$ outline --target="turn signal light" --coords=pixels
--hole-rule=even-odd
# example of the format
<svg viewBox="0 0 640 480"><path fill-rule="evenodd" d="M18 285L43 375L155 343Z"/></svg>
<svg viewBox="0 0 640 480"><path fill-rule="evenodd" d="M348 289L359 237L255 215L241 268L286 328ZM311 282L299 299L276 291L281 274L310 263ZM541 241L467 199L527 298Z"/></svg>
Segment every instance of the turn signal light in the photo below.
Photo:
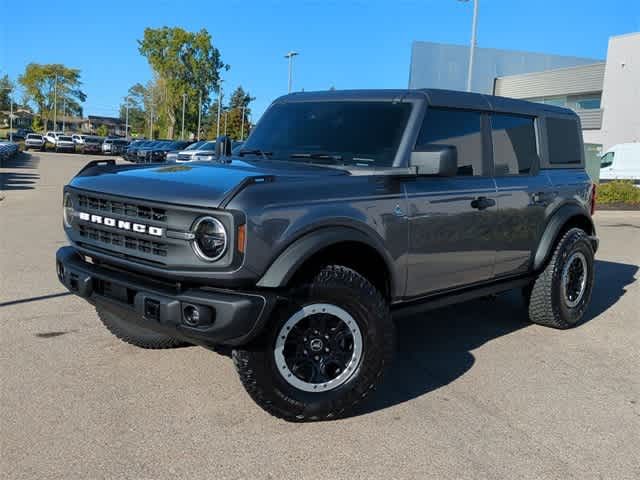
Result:
<svg viewBox="0 0 640 480"><path fill-rule="evenodd" d="M243 254L245 253L246 233L246 225L244 224L239 226L238 225L237 234L237 251Z"/></svg>

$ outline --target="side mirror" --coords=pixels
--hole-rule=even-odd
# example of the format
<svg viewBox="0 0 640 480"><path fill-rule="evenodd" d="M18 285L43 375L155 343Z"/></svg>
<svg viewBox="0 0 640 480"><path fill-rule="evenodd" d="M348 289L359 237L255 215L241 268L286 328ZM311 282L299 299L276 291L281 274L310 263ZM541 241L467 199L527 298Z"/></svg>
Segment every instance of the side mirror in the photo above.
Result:
<svg viewBox="0 0 640 480"><path fill-rule="evenodd" d="M232 151L232 144L231 140L228 136L222 135L216 138L215 153L217 158L230 156Z"/></svg>
<svg viewBox="0 0 640 480"><path fill-rule="evenodd" d="M416 174L421 175L446 176L455 176L457 172L457 147L449 145L427 145L422 146L418 149L411 152L410 162L410 166L416 168Z"/></svg>

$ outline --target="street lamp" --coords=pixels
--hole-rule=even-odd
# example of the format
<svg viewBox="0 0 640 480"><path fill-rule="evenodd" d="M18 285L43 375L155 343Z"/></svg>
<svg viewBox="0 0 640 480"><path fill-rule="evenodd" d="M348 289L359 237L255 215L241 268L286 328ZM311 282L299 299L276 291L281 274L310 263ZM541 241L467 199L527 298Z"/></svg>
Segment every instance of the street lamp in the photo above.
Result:
<svg viewBox="0 0 640 480"><path fill-rule="evenodd" d="M283 57L288 59L288 92L291 93L292 89L292 67L293 57L294 57L300 54L299 53L294 51L290 51Z"/></svg>
<svg viewBox="0 0 640 480"><path fill-rule="evenodd" d="M181 139L184 140L184 136L185 116L185 112L186 100L187 94L185 93L183 93L182 98L183 96L182 113L182 124L181 135Z"/></svg>
<svg viewBox="0 0 640 480"><path fill-rule="evenodd" d="M466 3L473 1L473 13L472 28L470 49L469 58L469 62L467 80L467 91L470 92L471 91L473 70L474 62L474 58L476 43L477 22L478 12L478 4L479 0L459 0L460 1Z"/></svg>

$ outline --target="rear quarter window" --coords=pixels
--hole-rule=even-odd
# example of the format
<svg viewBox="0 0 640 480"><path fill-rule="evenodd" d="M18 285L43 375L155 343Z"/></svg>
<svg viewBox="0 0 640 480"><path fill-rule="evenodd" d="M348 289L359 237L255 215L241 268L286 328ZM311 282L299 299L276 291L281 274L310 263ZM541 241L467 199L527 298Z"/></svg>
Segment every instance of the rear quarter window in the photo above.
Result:
<svg viewBox="0 0 640 480"><path fill-rule="evenodd" d="M549 157L549 163L552 165L559 165L566 164L573 165L580 164L582 159L580 138L581 134L577 120L569 118L568 119L548 117L546 120Z"/></svg>

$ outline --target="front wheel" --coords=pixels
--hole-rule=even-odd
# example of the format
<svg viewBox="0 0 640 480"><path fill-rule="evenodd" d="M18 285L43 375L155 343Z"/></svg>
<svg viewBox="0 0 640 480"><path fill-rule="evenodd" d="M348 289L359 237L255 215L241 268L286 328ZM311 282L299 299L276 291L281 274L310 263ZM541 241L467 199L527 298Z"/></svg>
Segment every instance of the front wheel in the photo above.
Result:
<svg viewBox="0 0 640 480"><path fill-rule="evenodd" d="M590 301L594 279L594 251L586 233L582 229L572 228L559 241L551 259L545 268L540 274L531 287L523 291L528 299L529 318L532 322L542 325L560 329L566 329L577 325L582 319Z"/></svg>
<svg viewBox="0 0 640 480"><path fill-rule="evenodd" d="M349 414L373 389L390 363L395 349L395 330L391 317L388 303L379 291L365 278L353 270L342 266L328 266L321 271L301 293L293 295L292 301L276 310L269 329L262 338L252 345L233 350L233 359L242 384L256 403L272 415L291 421L309 421L338 418Z"/></svg>

